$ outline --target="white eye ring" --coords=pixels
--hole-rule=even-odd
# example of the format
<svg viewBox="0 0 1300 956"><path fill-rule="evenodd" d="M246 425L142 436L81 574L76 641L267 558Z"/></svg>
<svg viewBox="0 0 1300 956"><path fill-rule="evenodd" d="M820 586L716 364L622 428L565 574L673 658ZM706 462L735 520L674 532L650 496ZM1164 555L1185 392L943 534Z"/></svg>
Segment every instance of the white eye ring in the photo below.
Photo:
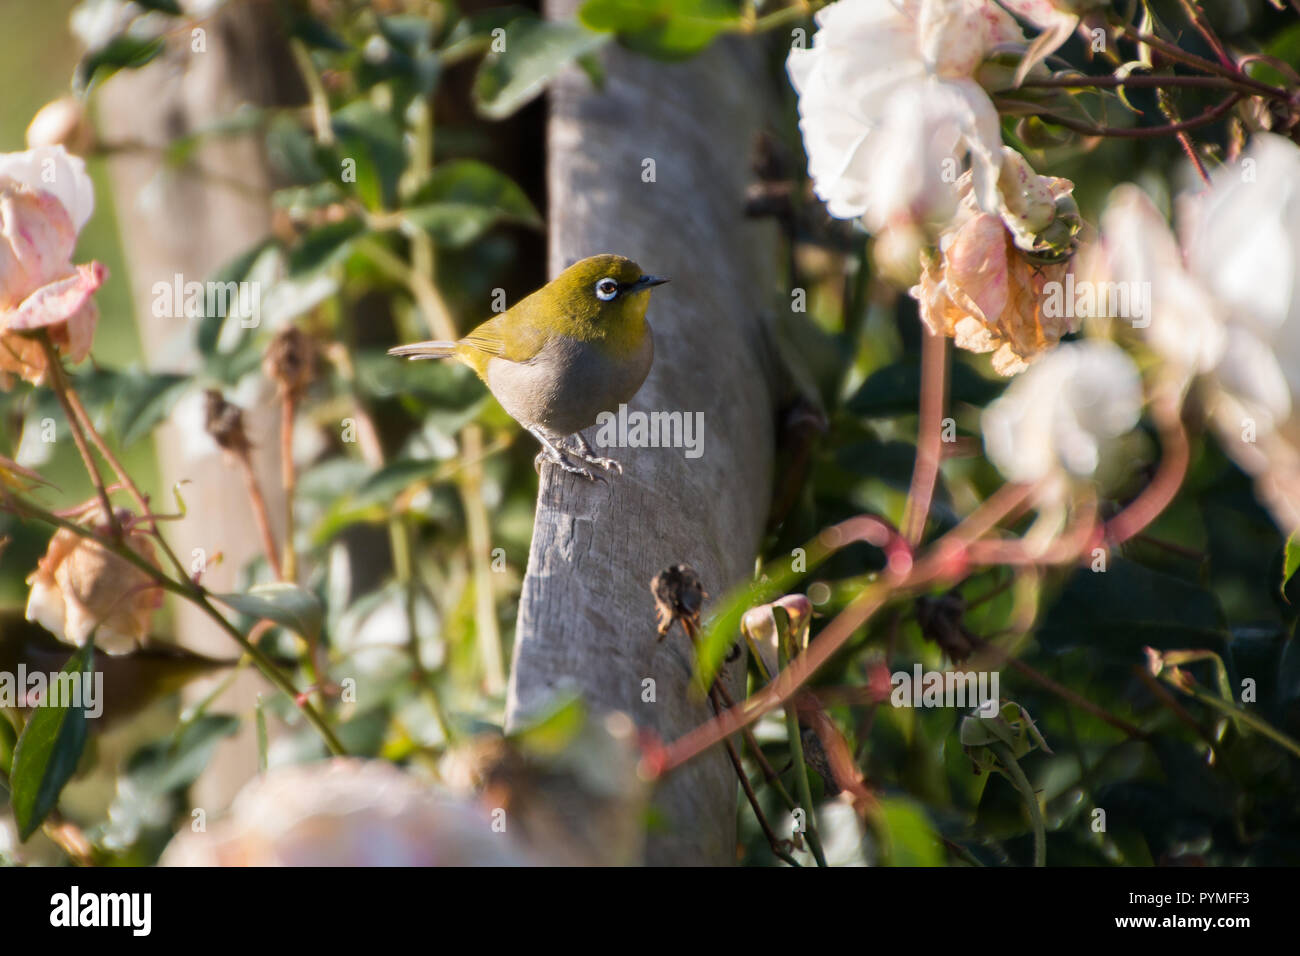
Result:
<svg viewBox="0 0 1300 956"><path fill-rule="evenodd" d="M617 281L609 276L598 281L595 286L595 293L598 299L605 301L610 301L616 297L619 290L619 286Z"/></svg>

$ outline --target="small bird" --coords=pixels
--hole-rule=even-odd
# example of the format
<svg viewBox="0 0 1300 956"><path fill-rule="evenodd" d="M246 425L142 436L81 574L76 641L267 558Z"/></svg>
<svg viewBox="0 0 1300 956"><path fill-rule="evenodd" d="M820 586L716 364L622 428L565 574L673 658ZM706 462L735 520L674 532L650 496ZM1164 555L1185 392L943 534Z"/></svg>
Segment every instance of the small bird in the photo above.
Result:
<svg viewBox="0 0 1300 956"><path fill-rule="evenodd" d="M613 459L597 457L579 432L596 422L598 415L632 399L644 381L653 361L653 337L646 318L650 289L669 279L644 273L636 263L620 255L604 254L582 259L508 310L488 320L457 341L429 341L393 348L388 354L416 359L455 358L474 369L505 410L543 445L537 461L548 460L567 472L595 480L589 465L622 473L621 465Z"/></svg>

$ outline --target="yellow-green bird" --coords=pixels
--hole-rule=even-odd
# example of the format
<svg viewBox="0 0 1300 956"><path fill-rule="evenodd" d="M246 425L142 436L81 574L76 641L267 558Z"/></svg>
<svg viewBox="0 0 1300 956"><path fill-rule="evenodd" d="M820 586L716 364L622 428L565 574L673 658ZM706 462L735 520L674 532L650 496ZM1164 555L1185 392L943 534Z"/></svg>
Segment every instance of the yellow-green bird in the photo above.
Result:
<svg viewBox="0 0 1300 956"><path fill-rule="evenodd" d="M650 289L669 280L645 273L634 261L618 255L606 254L582 259L505 312L486 321L458 341L429 341L394 348L388 354L416 359L456 358L474 370L508 413L538 439L544 450L538 454L567 472L595 479L588 465L621 472L621 466L612 459L597 457L579 432L595 423L599 414L629 401L643 384L653 361L653 337L646 317Z"/></svg>

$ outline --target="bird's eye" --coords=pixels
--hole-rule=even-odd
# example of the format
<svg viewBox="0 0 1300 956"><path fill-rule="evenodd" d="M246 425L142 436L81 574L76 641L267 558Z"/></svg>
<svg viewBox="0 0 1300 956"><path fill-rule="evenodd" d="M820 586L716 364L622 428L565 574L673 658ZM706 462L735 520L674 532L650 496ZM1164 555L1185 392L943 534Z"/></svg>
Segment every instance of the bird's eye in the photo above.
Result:
<svg viewBox="0 0 1300 956"><path fill-rule="evenodd" d="M595 286L595 293L598 298L603 301L610 301L618 295L619 287L618 283L614 278L606 277L598 281Z"/></svg>

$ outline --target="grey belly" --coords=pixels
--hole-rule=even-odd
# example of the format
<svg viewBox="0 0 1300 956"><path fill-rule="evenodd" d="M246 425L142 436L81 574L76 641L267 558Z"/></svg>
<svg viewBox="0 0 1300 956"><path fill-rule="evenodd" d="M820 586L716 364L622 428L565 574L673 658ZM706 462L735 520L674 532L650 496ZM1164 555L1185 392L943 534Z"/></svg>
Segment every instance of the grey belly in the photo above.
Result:
<svg viewBox="0 0 1300 956"><path fill-rule="evenodd" d="M598 346L574 342L549 344L530 362L521 364L493 357L487 365L487 379L490 389L508 413L524 425L538 427L557 436L567 436L593 425L601 411L616 411L619 404L627 402L636 394L648 374L653 358L653 339L647 333L645 345L638 353L626 358L614 358Z"/></svg>

